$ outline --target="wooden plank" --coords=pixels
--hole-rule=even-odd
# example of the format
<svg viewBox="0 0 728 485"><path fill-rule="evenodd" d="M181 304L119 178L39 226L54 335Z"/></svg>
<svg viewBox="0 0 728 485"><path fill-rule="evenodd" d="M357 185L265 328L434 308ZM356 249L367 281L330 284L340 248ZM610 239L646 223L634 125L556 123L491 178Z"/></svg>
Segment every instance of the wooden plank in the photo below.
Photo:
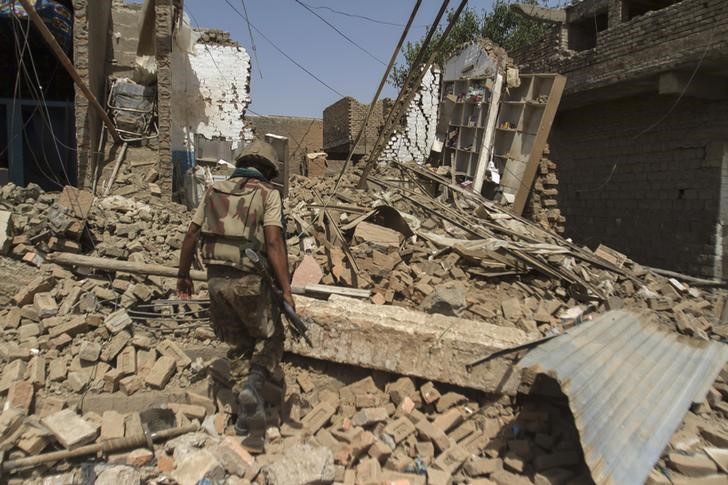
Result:
<svg viewBox="0 0 728 485"><path fill-rule="evenodd" d="M359 298L368 298L372 295L370 290L345 287L319 284L307 284L303 286L292 286L292 292L296 294L309 294L314 293L330 295L334 294L344 296Z"/></svg>
<svg viewBox="0 0 728 485"><path fill-rule="evenodd" d="M125 155L128 148L128 142L124 142L119 151L116 158L112 173L107 183L103 193L103 197L108 196L118 174L119 169L123 161Z"/></svg>
<svg viewBox="0 0 728 485"><path fill-rule="evenodd" d="M496 79L489 108L486 129L482 141L478 158L473 186L473 191L480 194L484 183L486 169L491 158L494 145L494 138L504 77L501 73L497 73Z"/></svg>
<svg viewBox="0 0 728 485"><path fill-rule="evenodd" d="M58 252L47 254L46 260L60 265L83 266L108 271L116 271L135 274L154 275L166 277L176 278L178 274L178 268L154 264L150 264L119 260L68 253ZM189 272L192 279L198 281L206 281L207 277L205 271L193 270Z"/></svg>
<svg viewBox="0 0 728 485"><path fill-rule="evenodd" d="M562 75L554 75L554 80L547 104L544 108L544 113L528 160L514 202L512 210L516 214L521 215L523 211L534 181L540 159L543 155L543 153L566 83L566 77Z"/></svg>
<svg viewBox="0 0 728 485"><path fill-rule="evenodd" d="M41 34L51 50L77 85L104 123L117 144L123 142L116 129L116 128L104 109L84 82L67 56L32 5L29 0L19 0L29 17Z"/></svg>

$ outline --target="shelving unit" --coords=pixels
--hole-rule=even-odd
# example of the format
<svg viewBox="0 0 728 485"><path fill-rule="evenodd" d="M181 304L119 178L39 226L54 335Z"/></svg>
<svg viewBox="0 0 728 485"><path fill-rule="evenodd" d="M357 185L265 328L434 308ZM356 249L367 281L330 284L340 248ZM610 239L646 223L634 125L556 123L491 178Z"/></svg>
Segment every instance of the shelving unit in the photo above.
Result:
<svg viewBox="0 0 728 485"><path fill-rule="evenodd" d="M439 129L447 133L442 147L441 165L449 166L455 175L474 179L473 190L481 191L487 184L491 193L502 193L505 201L513 203L512 207L515 212L521 214L534 179L538 162L542 155L567 78L556 74L520 74L520 86L502 90L503 75L496 73L491 77L462 78L443 82L440 112L442 117ZM500 176L499 185L487 178L489 164L491 159Z"/></svg>
<svg viewBox="0 0 728 485"><path fill-rule="evenodd" d="M521 86L510 90L501 102L494 143L494 156L496 168L502 176L500 185L504 194L508 194L513 200L513 210L517 213L521 214L534 179L538 162L541 157L562 95L566 80L564 76L553 74L520 74Z"/></svg>
<svg viewBox="0 0 728 485"><path fill-rule="evenodd" d="M470 78L444 82L442 91L441 112L452 112L448 122L447 135L442 151L441 164L454 167L456 175L473 177L476 171L489 110L492 93L492 79L484 77Z"/></svg>

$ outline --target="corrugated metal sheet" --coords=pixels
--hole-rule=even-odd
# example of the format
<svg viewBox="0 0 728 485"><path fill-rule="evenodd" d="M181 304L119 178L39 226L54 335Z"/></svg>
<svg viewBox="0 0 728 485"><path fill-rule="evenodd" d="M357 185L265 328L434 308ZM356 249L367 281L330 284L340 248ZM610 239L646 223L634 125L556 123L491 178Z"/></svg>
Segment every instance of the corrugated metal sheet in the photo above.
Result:
<svg viewBox="0 0 728 485"><path fill-rule="evenodd" d="M570 407L575 419L586 461L597 484L643 484L693 401L703 401L711 385L728 360L728 345L683 337L658 325L641 321L637 315L622 311L612 311L591 322L585 323L529 352L518 366L544 372L557 379L568 398Z"/></svg>

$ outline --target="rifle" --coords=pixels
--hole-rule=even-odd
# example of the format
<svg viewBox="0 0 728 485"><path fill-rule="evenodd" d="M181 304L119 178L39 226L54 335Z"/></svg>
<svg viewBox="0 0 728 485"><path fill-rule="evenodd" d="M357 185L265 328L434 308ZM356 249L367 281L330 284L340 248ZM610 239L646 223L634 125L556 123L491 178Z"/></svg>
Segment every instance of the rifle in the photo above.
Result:
<svg viewBox="0 0 728 485"><path fill-rule="evenodd" d="M278 288L267 267L262 262L257 252L249 248L245 248L245 254L253 263L264 277L269 286L274 297L275 303L279 306L286 317L292 331L296 336L305 340L308 345L312 347L313 345L308 334L308 326L295 311L283 298L282 292Z"/></svg>

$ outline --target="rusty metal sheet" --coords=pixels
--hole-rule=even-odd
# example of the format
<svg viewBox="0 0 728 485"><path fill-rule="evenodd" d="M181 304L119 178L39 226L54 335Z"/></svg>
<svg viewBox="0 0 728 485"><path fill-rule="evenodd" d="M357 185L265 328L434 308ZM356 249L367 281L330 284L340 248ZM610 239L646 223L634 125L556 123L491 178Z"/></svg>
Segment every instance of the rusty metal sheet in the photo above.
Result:
<svg viewBox="0 0 728 485"><path fill-rule="evenodd" d="M529 352L518 365L551 376L557 380L566 396L575 419L586 461L596 484L643 484L693 402L703 401L710 387L728 360L728 345L685 337L677 334L666 327L644 321L637 315L624 311L612 311L579 326Z"/></svg>

